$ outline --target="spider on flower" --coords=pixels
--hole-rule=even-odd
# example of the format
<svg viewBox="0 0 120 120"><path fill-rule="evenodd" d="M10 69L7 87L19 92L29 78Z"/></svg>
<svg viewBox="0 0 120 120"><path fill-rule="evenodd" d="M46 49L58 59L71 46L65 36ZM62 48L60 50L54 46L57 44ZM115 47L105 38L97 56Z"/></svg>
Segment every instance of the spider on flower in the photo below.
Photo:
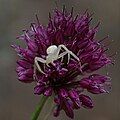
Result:
<svg viewBox="0 0 120 120"><path fill-rule="evenodd" d="M54 61L59 59L62 58L61 61L62 62L63 61L63 57L68 54L68 58L67 65L69 63L70 59L70 55L74 58L80 63L80 60L79 59L72 51L68 50L68 48L64 45L62 44L57 47L56 45L52 45L48 47L46 51L47 53L46 60L40 57L35 57L34 62L35 67L34 68L34 74L36 70L36 69L43 74L46 74L41 68L38 62L40 62L47 65L49 67L50 67L49 64L50 62L53 66L54 65ZM65 51L61 53L60 52L63 48Z"/></svg>

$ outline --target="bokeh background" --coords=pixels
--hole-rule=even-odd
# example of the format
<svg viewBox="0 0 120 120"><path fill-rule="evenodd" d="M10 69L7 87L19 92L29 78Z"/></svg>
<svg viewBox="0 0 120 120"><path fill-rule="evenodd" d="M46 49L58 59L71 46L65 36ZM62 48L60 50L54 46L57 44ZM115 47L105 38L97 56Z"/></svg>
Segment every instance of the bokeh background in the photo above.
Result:
<svg viewBox="0 0 120 120"><path fill-rule="evenodd" d="M33 91L34 84L26 84L22 83L17 80L17 76L15 70L17 55L10 46L13 42L23 44L15 40L17 36L21 34L22 29L29 28L30 23L35 21L35 14L38 14L41 23L46 25L48 21L48 12L53 10L55 6L55 0L0 0L0 120L30 120L30 114L34 111L35 107L40 99L40 96L34 96ZM95 107L91 110L82 109L75 112L75 116L74 120L120 120L120 57L119 53L120 45L120 0L56 0L59 7L61 8L64 3L69 11L72 5L76 13L81 13L87 9L91 12L94 12L94 16L93 24L100 20L101 24L97 38L102 38L109 34L111 43L109 47L111 48L109 55L110 54L114 54L117 50L118 54L115 57L115 65L113 66L106 67L100 70L101 73L106 74L108 73L112 80L112 90L110 94L106 95L92 95L95 103ZM54 118L51 114L47 120L71 120L65 116L64 112L61 112L61 114L58 118ZM50 104L47 103L40 118L41 120L45 116L50 109Z"/></svg>

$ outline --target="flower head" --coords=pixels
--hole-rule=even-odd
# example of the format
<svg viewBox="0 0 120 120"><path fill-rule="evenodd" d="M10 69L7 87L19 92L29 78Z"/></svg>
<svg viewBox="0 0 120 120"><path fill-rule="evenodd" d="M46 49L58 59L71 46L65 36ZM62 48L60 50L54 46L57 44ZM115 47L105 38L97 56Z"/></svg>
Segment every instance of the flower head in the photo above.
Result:
<svg viewBox="0 0 120 120"><path fill-rule="evenodd" d="M90 23L92 19L90 14L86 11L83 15L74 17L72 12L69 13L68 14L64 8L62 12L55 8L53 16L49 15L49 22L47 27L42 26L39 21L37 17L37 23L32 23L29 30L24 30L24 33L18 38L26 43L26 48L22 48L16 45L11 45L17 52L20 58L17 62L17 70L18 78L21 82L28 83L34 82L36 85L34 89L34 93L38 95L42 94L45 96L49 96L53 95L56 108L55 106L54 112L54 116L58 116L62 109L65 111L66 115L73 119L74 116L73 110L78 109L82 107L89 108L93 108L93 104L92 100L89 96L85 95L84 91L86 90L91 93L95 94L108 93L110 88L110 79L109 77L97 74L93 74L91 73L101 68L106 65L111 64L111 60L105 53L106 49L96 38L95 36L98 30L98 25L94 27L90 27ZM87 73L92 74L87 77ZM82 77L82 79L78 78L78 75Z"/></svg>

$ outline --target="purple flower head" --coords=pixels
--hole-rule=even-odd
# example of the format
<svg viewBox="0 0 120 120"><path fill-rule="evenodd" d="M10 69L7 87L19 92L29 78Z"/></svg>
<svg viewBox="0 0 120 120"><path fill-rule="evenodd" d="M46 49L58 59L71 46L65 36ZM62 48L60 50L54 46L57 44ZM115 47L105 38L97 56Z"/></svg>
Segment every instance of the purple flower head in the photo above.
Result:
<svg viewBox="0 0 120 120"><path fill-rule="evenodd" d="M74 116L73 110L78 109L82 107L87 108L93 108L93 104L92 99L88 96L84 94L85 89L86 90L91 93L95 94L108 93L110 88L110 79L109 77L97 74L93 74L91 73L103 67L104 66L112 63L111 59L106 54L106 49L95 37L98 30L98 25L94 27L90 27L90 23L92 19L90 14L86 11L85 13L80 16L73 17L73 12L68 13L64 8L62 12L55 8L53 16L49 15L49 22L47 27L41 25L37 17L37 23L32 23L29 30L24 30L22 35L18 38L26 43L26 49L16 45L12 45L12 46L21 58L17 62L17 66L16 73L17 71L19 81L26 83L34 82L35 84L34 92L37 96L42 94L45 96L54 96L55 109L54 110L54 116L58 116L63 109L68 117L73 118ZM77 77L78 75L82 77L82 80ZM90 76L86 77L87 73L91 74Z"/></svg>

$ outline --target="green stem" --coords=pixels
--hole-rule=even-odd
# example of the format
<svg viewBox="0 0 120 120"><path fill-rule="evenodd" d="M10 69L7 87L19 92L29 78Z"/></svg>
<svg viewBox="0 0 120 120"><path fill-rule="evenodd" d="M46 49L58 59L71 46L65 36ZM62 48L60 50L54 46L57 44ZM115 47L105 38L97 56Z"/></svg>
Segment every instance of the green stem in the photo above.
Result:
<svg viewBox="0 0 120 120"><path fill-rule="evenodd" d="M42 108L43 108L45 103L46 103L48 97L43 96L41 99L41 100L37 106L36 109L32 115L31 120L37 120L39 116L40 112L41 114Z"/></svg>

